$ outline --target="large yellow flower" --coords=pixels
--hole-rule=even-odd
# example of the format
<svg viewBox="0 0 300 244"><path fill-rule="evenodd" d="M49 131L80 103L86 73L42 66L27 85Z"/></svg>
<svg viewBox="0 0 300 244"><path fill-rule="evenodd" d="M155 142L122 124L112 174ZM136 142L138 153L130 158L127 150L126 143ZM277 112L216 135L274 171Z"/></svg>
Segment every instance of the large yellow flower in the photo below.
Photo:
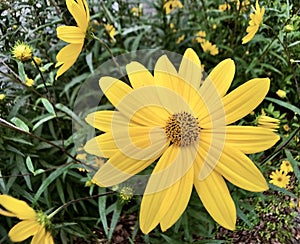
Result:
<svg viewBox="0 0 300 244"><path fill-rule="evenodd" d="M116 107L117 111L99 111L89 114L86 119L89 124L105 133L88 141L85 146L85 150L92 154L110 159L97 171L93 178L98 186L109 187L120 183L139 173L157 160L155 167L148 181L141 204L140 217L140 228L144 233L148 233L159 224L164 231L173 225L183 213L188 203L194 185L203 204L211 216L220 224L229 229L234 229L236 220L236 209L226 184L225 179L239 187L247 190L256 192L268 189L266 180L256 166L245 154L260 152L274 145L280 139L275 133L268 129L249 126L240 126L230 125L248 114L261 103L268 91L270 82L268 78L258 78L252 79L226 95L234 76L235 70L234 62L230 59L226 59L217 65L202 84L202 70L200 61L196 53L191 49L187 49L177 71L166 55L159 58L155 66L153 75L144 66L137 62L130 63L126 67L131 87L123 82L111 77L102 77L99 82L102 90L112 104Z"/></svg>
<svg viewBox="0 0 300 244"><path fill-rule="evenodd" d="M265 8L263 6L260 10L260 7L258 3L258 0L256 0L256 9L253 8L254 11L255 12L250 14L250 18L249 25L246 30L247 34L248 33L242 40L242 44L246 44L248 42L253 39L253 38L257 32L261 24L262 24L264 12L265 12Z"/></svg>
<svg viewBox="0 0 300 244"><path fill-rule="evenodd" d="M51 223L47 216L42 212L35 212L26 202L19 200L7 195L0 195L0 203L6 210L0 208L0 214L10 217L16 217L23 221L14 226L10 231L8 235L13 242L19 242L23 241L31 236L33 236L31 243L34 244L54 244L53 238L50 233L47 229Z"/></svg>
<svg viewBox="0 0 300 244"><path fill-rule="evenodd" d="M69 44L60 50L56 57L57 61L56 67L61 66L58 70L56 76L56 80L60 76L66 71L74 64L78 57L82 49L84 42L89 23L90 15L88 7L86 0L66 0L66 4L69 11L74 18L78 26L61 26L57 27L57 36L62 40L71 44Z"/></svg>

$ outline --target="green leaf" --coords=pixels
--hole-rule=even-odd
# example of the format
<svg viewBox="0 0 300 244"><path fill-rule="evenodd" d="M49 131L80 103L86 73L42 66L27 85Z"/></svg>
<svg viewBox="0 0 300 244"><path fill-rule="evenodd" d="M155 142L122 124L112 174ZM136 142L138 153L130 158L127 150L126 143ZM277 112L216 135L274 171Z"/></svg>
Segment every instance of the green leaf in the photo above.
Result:
<svg viewBox="0 0 300 244"><path fill-rule="evenodd" d="M32 190L31 180L29 174L29 173L26 168L23 157L19 155L16 155L16 163L17 167L21 173L26 183L27 187L31 190Z"/></svg>
<svg viewBox="0 0 300 244"><path fill-rule="evenodd" d="M55 115L55 111L52 104L45 98L40 98L40 99L42 102L45 108L50 114Z"/></svg>
<svg viewBox="0 0 300 244"><path fill-rule="evenodd" d="M19 61L17 62L18 64L18 73L23 83L27 82L26 81L26 76L23 63Z"/></svg>
<svg viewBox="0 0 300 244"><path fill-rule="evenodd" d="M106 215L106 201L107 197L105 196L98 198L98 209L100 217L101 222L103 226L104 231L107 237L108 235L108 227ZM99 188L99 194L107 192L105 188Z"/></svg>
<svg viewBox="0 0 300 244"><path fill-rule="evenodd" d="M19 128L27 132L29 132L29 127L27 126L25 122L20 119L16 117L13 117L10 121Z"/></svg>
<svg viewBox="0 0 300 244"><path fill-rule="evenodd" d="M270 183L268 183L269 188L276 191L280 192L284 194L292 197L293 198L297 198L297 196L289 191L283 188L281 188Z"/></svg>
<svg viewBox="0 0 300 244"><path fill-rule="evenodd" d="M112 236L113 233L119 219L122 208L122 203L119 201L118 200L115 204L115 209L114 207L113 215L111 220L111 224L109 229L108 238L109 242L111 240Z"/></svg>
<svg viewBox="0 0 300 244"><path fill-rule="evenodd" d="M26 160L26 165L28 169L31 173L34 173L34 165L33 167L32 161L29 155L28 157L27 155Z"/></svg>
<svg viewBox="0 0 300 244"><path fill-rule="evenodd" d="M300 181L300 169L299 171L300 162L299 162L295 160L294 159L290 151L286 149L284 150L288 160L291 164L293 168L295 176L297 177L298 181L299 183Z"/></svg>
<svg viewBox="0 0 300 244"><path fill-rule="evenodd" d="M86 55L86 61L91 73L94 74L94 71L92 59L92 52Z"/></svg>
<svg viewBox="0 0 300 244"><path fill-rule="evenodd" d="M275 103L290 110L295 113L299 114L300 116L300 109L293 105L286 102L284 102L280 100L268 97L264 98L267 100Z"/></svg>
<svg viewBox="0 0 300 244"><path fill-rule="evenodd" d="M45 117L39 121L34 125L32 130L34 131L36 129L45 122L46 122L56 117L55 115L49 114L51 115L46 115L46 117Z"/></svg>

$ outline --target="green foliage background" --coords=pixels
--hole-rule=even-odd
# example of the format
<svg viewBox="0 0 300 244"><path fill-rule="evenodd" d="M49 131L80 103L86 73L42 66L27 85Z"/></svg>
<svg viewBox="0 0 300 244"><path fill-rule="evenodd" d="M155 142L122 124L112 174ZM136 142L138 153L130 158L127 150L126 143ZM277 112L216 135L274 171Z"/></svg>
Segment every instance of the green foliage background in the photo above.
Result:
<svg viewBox="0 0 300 244"><path fill-rule="evenodd" d="M300 91L299 87L300 39L300 2L288 0L259 1L260 5L265 7L264 24L251 42L241 45L242 39L246 34L251 9L250 4L245 10L237 9L235 1L228 1L231 6L230 10L220 11L217 7L225 1L183 0L183 9L177 9L168 15L164 12L162 0L150 1L88 1L91 14L92 31L107 45L114 56L142 49L166 50L183 54L186 48L191 47L198 53L207 73L218 63L226 58L232 58L236 65L236 73L231 90L254 77L269 77L271 81L271 88L263 104L239 123L255 126L262 107L269 116L281 119L279 133L282 139L275 147L263 153L250 156L262 171L267 180L273 170L278 169L282 160L289 159L294 169L288 189L283 189L270 185L270 190L265 193L256 194L245 191L228 184L237 208L238 217L237 230L233 232L227 231L216 224L206 212L197 195L193 194L187 209L178 222L163 234L158 227L148 235L143 235L138 228L138 214L141 197L136 195L129 203L124 203L118 195L92 185L86 185L91 179L89 173L78 170L82 166L76 158L78 151L76 139L81 137L82 131L74 134L72 130L72 120L84 123L72 110L80 87L87 78L95 77L97 67L111 58L110 53L98 42L88 39L80 56L74 66L56 81L54 80L56 55L65 44L56 37L56 27L60 25L76 25L65 5L65 1L42 0L8 1L0 1L0 93L7 96L0 102L0 192L26 201L33 207L50 213L62 205L74 200L53 218L53 235L57 243L102 243L110 242L141 243L181 243L185 242L206 243L218 243L237 242L246 236L251 240L265 242L270 240L286 243L293 241L299 233L299 209L290 207L290 202L299 203L299 147ZM11 49L17 41L22 41L34 47L34 55L42 59L41 72L30 62L22 63L12 58ZM219 54L215 56L203 52L200 44L194 41L195 35L200 30L206 31L206 38L219 48ZM6 233L18 220L0 216L0 243L10 243ZM111 40L105 29L106 22L116 27L115 41ZM31 87L24 85L25 74L36 83ZM88 155L85 162L92 165L100 160ZM284 90L287 94L286 98L280 98L275 94L278 89ZM104 193L108 195L76 201L76 199ZM132 7L140 7L141 11L138 17L131 12ZM183 34L185 38L180 44L176 42ZM107 101L103 101L102 110L109 105ZM48 88L44 86L41 76L43 76ZM173 22L176 32L169 27ZM275 219L276 225L269 224ZM287 29L287 25L292 26L292 30ZM290 129L284 130L284 124Z"/></svg>

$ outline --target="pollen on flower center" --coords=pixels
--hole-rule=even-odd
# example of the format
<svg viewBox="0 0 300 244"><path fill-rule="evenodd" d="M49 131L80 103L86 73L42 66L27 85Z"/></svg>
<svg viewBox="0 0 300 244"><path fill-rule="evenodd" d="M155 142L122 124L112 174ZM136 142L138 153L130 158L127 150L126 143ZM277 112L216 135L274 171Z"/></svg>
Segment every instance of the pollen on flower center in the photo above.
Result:
<svg viewBox="0 0 300 244"><path fill-rule="evenodd" d="M178 146L187 146L197 141L199 136L200 128L198 124L198 119L189 113L185 112L180 112L174 114L168 118L166 125L164 128L167 136L172 143Z"/></svg>

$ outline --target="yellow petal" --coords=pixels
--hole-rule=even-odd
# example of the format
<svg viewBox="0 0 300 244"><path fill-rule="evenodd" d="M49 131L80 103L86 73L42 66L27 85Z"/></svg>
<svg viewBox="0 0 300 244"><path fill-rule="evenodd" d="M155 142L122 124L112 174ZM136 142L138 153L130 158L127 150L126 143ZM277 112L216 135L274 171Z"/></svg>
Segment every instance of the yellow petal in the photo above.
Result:
<svg viewBox="0 0 300 244"><path fill-rule="evenodd" d="M185 210L188 204L192 190L193 186L193 182L194 170L192 166L191 168L183 178L178 182L179 186L177 193L176 193L171 205L164 216L160 222L160 224L162 231L165 231L173 225L181 216Z"/></svg>
<svg viewBox="0 0 300 244"><path fill-rule="evenodd" d="M71 0L66 0L66 4L69 11L72 15L74 18L77 24L84 32L87 30L89 19L89 10L87 5L86 0L77 0L79 1Z"/></svg>
<svg viewBox="0 0 300 244"><path fill-rule="evenodd" d="M229 88L233 79L235 72L235 65L232 59L226 59L219 63L210 73L207 79L211 80L215 86L215 88L218 92L220 97L222 97L225 95Z"/></svg>
<svg viewBox="0 0 300 244"><path fill-rule="evenodd" d="M58 70L56 76L55 80L56 79L69 69L76 61L82 49L83 45L83 43L81 44L75 44L71 43L73 44L69 44L60 50L56 57L58 63L57 63L56 67L60 65L62 65Z"/></svg>
<svg viewBox="0 0 300 244"><path fill-rule="evenodd" d="M94 179L98 185L109 187L120 183L124 181L143 170L156 160L167 147L169 143L166 139L165 133L163 129L157 128L134 127L127 130L129 131L117 131L113 135L115 142L119 149L119 151L112 156L98 171L94 176Z"/></svg>
<svg viewBox="0 0 300 244"><path fill-rule="evenodd" d="M7 210L13 214L20 219L35 219L36 215L36 212L25 202L21 200L19 200L8 195L0 195L0 205L1 205Z"/></svg>
<svg viewBox="0 0 300 244"><path fill-rule="evenodd" d="M190 147L179 147L171 145L163 154L159 160L148 181L141 204L140 217L140 227L143 233L149 233L164 217L166 213L170 208L172 204L176 204L174 200L179 192L182 178L186 175L190 177L189 171L191 170L195 157L196 151ZM178 215L183 211L182 208L176 213L173 220L169 215L163 223L163 228L168 227L174 223L179 217ZM182 203L181 207L184 207L186 199L181 202ZM187 186L186 190L188 192L191 186ZM192 183L191 179L189 178L189 183ZM168 222L169 219L172 222ZM187 196L188 200L189 196Z"/></svg>
<svg viewBox="0 0 300 244"><path fill-rule="evenodd" d="M56 28L57 32L57 36L62 40L69 43L73 43L82 44L84 43L85 33L83 33L79 27L73 26L60 26Z"/></svg>
<svg viewBox="0 0 300 244"><path fill-rule="evenodd" d="M31 243L32 244L39 244L43 243L43 244L45 243L44 238L45 240L46 233L45 228L43 226L39 226L39 228L37 232L33 237Z"/></svg>
<svg viewBox="0 0 300 244"><path fill-rule="evenodd" d="M0 208L0 215L3 215L9 217L17 217L16 214L6 211Z"/></svg>
<svg viewBox="0 0 300 244"><path fill-rule="evenodd" d="M99 80L99 84L101 88L101 89L105 95L113 105L114 105L117 109L120 102L125 96L133 91L134 90L125 83L115 78L106 76L104 77L103 77Z"/></svg>
<svg viewBox="0 0 300 244"><path fill-rule="evenodd" d="M118 152L118 149L114 141L114 140L113 136L111 132L108 132L101 135L91 139L88 141L87 142L84 147L84 150L90 154L95 155L99 157L103 157L108 158L112 157L114 154Z"/></svg>
<svg viewBox="0 0 300 244"><path fill-rule="evenodd" d="M216 172L210 172L212 173L201 182L198 177L200 173L200 168L195 167L195 171L194 184L197 192L205 208L215 221L224 227L230 230L235 230L236 215L236 211L234 203L231 197L226 184L223 178Z"/></svg>
<svg viewBox="0 0 300 244"><path fill-rule="evenodd" d="M154 78L150 72L141 64L137 62L132 62L127 65L126 66L126 70L131 84L134 89L147 85L154 85L155 83Z"/></svg>
<svg viewBox="0 0 300 244"><path fill-rule="evenodd" d="M200 87L202 76L202 71L200 59L193 49L189 48L185 50L185 52L179 68L178 74L183 78L183 80L187 82L196 89Z"/></svg>
<svg viewBox="0 0 300 244"><path fill-rule="evenodd" d="M113 120L117 128L118 127L122 127L129 126L128 121L128 119L123 115L117 111L99 111L92 113L88 114L86 118L85 117L86 122L90 124L92 126L102 131L107 132L112 130L112 122Z"/></svg>
<svg viewBox="0 0 300 244"><path fill-rule="evenodd" d="M243 153L238 150L233 148L226 145L224 148L223 152L215 169L218 172L222 175L233 184L239 187L249 191L258 192L263 191L269 189L266 181L262 174L252 161Z"/></svg>
<svg viewBox="0 0 300 244"><path fill-rule="evenodd" d="M280 138L280 137L271 131L260 127L246 126L226 126L226 144L239 150L247 154L255 153L263 151L268 149L272 147Z"/></svg>
<svg viewBox="0 0 300 244"><path fill-rule="evenodd" d="M40 227L36 220L24 220L17 224L12 228L8 234L12 242L19 242L24 240L31 236L35 235L39 229Z"/></svg>
<svg viewBox="0 0 300 244"><path fill-rule="evenodd" d="M266 95L269 89L270 84L270 80L267 78L255 78L245 83L234 90L227 95L222 99L226 115L226 124L230 124L242 118L248 114L252 111L262 102Z"/></svg>

